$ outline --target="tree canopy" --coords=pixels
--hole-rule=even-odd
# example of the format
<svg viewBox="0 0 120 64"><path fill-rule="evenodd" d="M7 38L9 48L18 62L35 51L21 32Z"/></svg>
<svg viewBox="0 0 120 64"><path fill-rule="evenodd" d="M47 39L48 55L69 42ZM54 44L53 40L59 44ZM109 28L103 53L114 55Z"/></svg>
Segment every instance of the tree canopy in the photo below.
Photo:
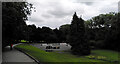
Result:
<svg viewBox="0 0 120 64"><path fill-rule="evenodd" d="M90 54L90 49L88 44L87 43L85 35L85 29L84 20L80 17L79 19L78 17L76 13L76 11L74 15L73 14L73 19L71 23L70 30L70 37L69 42L72 47L71 49L73 54L82 55L86 55Z"/></svg>
<svg viewBox="0 0 120 64"><path fill-rule="evenodd" d="M18 35L21 29L21 32L24 32L24 30L23 26L26 26L25 20L29 19L26 17L31 14L32 4L25 2L3 2L2 5L2 22L3 20L2 25L3 27L2 30L3 35L2 33L3 43L3 47L5 47L5 46L10 44L13 43L14 43L14 41L21 38L21 36L24 37L22 35L20 36Z"/></svg>

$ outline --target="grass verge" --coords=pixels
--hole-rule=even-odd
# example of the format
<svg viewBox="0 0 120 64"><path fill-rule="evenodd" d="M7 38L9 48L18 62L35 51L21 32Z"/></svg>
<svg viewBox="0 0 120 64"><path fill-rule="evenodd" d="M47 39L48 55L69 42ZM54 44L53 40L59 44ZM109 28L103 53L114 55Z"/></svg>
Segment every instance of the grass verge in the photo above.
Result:
<svg viewBox="0 0 120 64"><path fill-rule="evenodd" d="M71 64L80 64L77 62L84 62L82 63L86 62L89 62L89 63L90 64L90 62L95 62L99 63L102 62L107 62L111 61L109 62L119 61L118 58L118 52L107 50L93 50L91 54L92 55L84 56L79 56L73 55L70 53L63 53L49 52L45 52L45 51L38 48L34 47L30 45L25 44L21 44L14 47L18 49L19 49L24 52L30 55L31 56L32 56L40 62L45 62L49 64L51 63L50 62L57 62L56 64L58 64L58 62L62 62L64 62L61 64L65 63L63 64L67 64L66 62L75 62ZM54 64L52 63L50 64ZM68 63L69 64L71 63Z"/></svg>

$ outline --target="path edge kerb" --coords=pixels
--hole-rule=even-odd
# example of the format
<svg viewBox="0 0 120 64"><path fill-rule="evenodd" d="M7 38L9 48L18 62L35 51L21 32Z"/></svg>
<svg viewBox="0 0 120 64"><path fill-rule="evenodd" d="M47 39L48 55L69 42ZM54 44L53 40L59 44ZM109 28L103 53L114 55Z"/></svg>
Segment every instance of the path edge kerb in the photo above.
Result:
<svg viewBox="0 0 120 64"><path fill-rule="evenodd" d="M15 49L23 53L32 59L37 63L40 64L40 62L35 58L29 54L25 52L18 48L14 47Z"/></svg>

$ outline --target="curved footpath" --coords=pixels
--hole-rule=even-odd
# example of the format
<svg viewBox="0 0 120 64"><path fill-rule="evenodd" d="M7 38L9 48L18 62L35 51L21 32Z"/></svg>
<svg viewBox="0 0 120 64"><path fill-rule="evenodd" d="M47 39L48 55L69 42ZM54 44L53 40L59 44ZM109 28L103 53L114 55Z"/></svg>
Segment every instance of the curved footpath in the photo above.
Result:
<svg viewBox="0 0 120 64"><path fill-rule="evenodd" d="M10 47L8 46L4 49L6 50L2 52L2 64L37 64L35 61L23 53L15 49L14 48L13 46L13 50L10 50Z"/></svg>

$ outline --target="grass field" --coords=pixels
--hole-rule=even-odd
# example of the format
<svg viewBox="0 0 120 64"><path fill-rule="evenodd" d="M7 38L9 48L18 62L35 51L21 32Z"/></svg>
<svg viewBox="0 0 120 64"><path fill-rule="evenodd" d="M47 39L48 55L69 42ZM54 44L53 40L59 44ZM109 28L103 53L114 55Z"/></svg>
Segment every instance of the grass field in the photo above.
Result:
<svg viewBox="0 0 120 64"><path fill-rule="evenodd" d="M118 54L120 54L120 53L114 51L106 50L92 50L91 55L85 56L80 56L72 55L72 54L68 52L69 53L64 53L50 52L45 52L44 50L40 50L39 48L34 47L30 45L24 44L20 44L22 45L18 45L14 47L17 48L32 56L41 62L118 62L119 61L118 58Z"/></svg>

